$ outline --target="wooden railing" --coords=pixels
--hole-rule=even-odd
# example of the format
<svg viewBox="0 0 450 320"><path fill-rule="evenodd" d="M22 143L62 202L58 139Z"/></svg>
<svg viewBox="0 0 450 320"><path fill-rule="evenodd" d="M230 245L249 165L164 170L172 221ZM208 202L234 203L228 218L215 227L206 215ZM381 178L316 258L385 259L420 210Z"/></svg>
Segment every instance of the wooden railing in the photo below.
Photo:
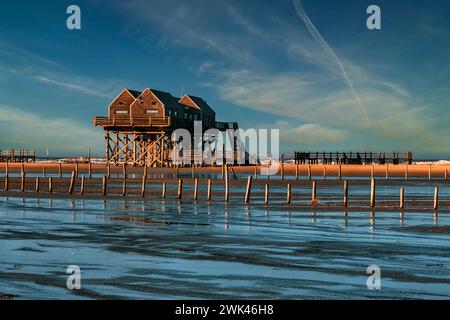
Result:
<svg viewBox="0 0 450 320"><path fill-rule="evenodd" d="M171 117L131 117L115 116L111 117L105 116L94 116L93 122L95 126L123 126L146 127L167 127L171 125Z"/></svg>

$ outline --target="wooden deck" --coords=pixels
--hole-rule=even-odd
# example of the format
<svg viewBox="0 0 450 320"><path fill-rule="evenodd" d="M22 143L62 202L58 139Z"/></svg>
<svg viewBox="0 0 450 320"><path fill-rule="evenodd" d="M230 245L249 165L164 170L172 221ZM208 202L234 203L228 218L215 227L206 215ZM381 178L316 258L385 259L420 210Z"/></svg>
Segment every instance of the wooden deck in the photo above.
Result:
<svg viewBox="0 0 450 320"><path fill-rule="evenodd" d="M172 124L172 117L130 117L116 116L112 117L106 116L95 116L92 123L96 126L109 127L159 127L157 128L170 127Z"/></svg>

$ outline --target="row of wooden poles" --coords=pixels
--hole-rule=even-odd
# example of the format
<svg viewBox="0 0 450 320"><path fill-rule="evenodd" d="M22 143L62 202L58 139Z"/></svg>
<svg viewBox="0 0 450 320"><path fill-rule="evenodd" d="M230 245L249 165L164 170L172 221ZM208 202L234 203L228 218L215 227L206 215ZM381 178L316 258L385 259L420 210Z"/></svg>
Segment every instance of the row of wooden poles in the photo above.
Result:
<svg viewBox="0 0 450 320"><path fill-rule="evenodd" d="M372 177L370 192L370 207L374 209L376 202L376 180ZM252 176L248 176L245 194L244 203L249 205L252 186ZM78 172L72 170L68 193L73 194ZM317 204L317 185L316 181L312 181L311 204ZM347 180L344 180L344 190L343 203L344 207L348 207L348 196L349 184ZM229 175L225 173L225 180L224 184L225 190L224 201L229 202ZM436 185L434 192L433 210L437 210L439 203L439 187ZM400 190L400 195L399 208L404 210L405 204L405 194L403 186ZM194 178L194 187L193 200L198 201L198 194L199 182L198 178ZM183 189L183 179L178 179L177 199L182 199ZM141 196L144 197L146 190L147 174L142 175L141 190ZM211 201L212 193L212 184L211 179L207 179L207 201ZM290 182L287 185L286 203L290 204L292 200L292 188ZM106 175L102 177L102 195L107 196L107 184L108 178ZM21 174L20 191L25 192L25 173L22 169ZM269 204L269 184L265 183L264 203ZM127 185L126 174L122 180L122 196L126 196ZM80 194L83 195L85 190L85 176L82 174L81 179ZM161 197L165 199L167 190L167 182L162 183ZM53 177L48 177L48 192L53 193ZM40 177L35 178L35 192L40 193ZM9 192L9 178L6 174L4 190Z"/></svg>
<svg viewBox="0 0 450 320"><path fill-rule="evenodd" d="M221 174L223 180L225 175L229 173L228 165L224 164L221 168L222 169ZM285 180L285 171L284 164L280 164L280 174L281 180ZM307 176L308 180L312 180L312 172L311 165L308 165L307 170ZM111 167L108 162L106 165L106 175L109 179L111 176ZM122 173L123 177L127 177L127 165L122 163ZM342 181L342 166L339 164L338 169L337 178ZM62 164L58 162L58 173L60 178L62 178L63 174ZM298 180L300 176L299 173L299 165L295 164L295 179ZM89 161L88 166L88 175L90 179L92 176L92 165ZM386 163L385 176L386 180L389 179L389 165ZM428 165L428 179L431 180L432 176L432 166ZM196 170L195 165L191 167L192 178L196 178ZM254 165L254 178L258 180L258 167ZM409 175L408 168L406 164L404 174L404 179L408 179ZM77 178L79 175L79 166L76 162L74 169ZM327 178L327 166L323 165L323 178ZM375 179L374 166L373 164L371 167L371 178ZM47 174L45 164L42 169L42 174L45 179ZM9 164L6 162L5 173L7 177L9 173ZM143 175L147 177L147 166L143 166ZM448 171L445 169L443 179L448 180ZM175 174L178 179L179 176L179 168L175 167ZM21 175L24 171L24 166L22 163L21 168ZM264 176L269 179L270 179L270 176Z"/></svg>

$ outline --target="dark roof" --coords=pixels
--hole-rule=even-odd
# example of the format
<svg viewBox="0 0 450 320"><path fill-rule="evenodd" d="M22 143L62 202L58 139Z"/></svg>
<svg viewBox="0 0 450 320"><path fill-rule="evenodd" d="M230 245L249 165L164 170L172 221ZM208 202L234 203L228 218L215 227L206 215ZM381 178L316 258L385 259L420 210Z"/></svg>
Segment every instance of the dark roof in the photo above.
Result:
<svg viewBox="0 0 450 320"><path fill-rule="evenodd" d="M132 95L133 95L134 98L137 98L141 93L141 92L129 89L127 89L128 92Z"/></svg>
<svg viewBox="0 0 450 320"><path fill-rule="evenodd" d="M153 89L150 89L153 93L165 106L166 107L170 109L179 111L184 110L178 103L178 100L175 98L169 93Z"/></svg>
<svg viewBox="0 0 450 320"><path fill-rule="evenodd" d="M215 114L215 111L209 106L205 100L199 97L188 95L189 98L204 112L211 113Z"/></svg>

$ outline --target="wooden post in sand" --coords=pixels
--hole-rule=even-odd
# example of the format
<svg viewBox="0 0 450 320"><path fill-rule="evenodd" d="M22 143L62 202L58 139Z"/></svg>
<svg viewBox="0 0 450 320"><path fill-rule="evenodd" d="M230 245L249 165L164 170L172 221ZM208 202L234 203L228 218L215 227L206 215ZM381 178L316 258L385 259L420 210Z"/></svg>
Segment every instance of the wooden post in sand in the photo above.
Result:
<svg viewBox="0 0 450 320"><path fill-rule="evenodd" d="M54 178L50 177L48 179L48 192L51 193L53 192L53 183L52 179Z"/></svg>
<svg viewBox="0 0 450 320"><path fill-rule="evenodd" d="M308 180L311 180L311 165L308 165Z"/></svg>
<svg viewBox="0 0 450 320"><path fill-rule="evenodd" d="M72 172L69 188L69 194L72 194L73 192L75 182L76 172L77 171L72 171Z"/></svg>
<svg viewBox="0 0 450 320"><path fill-rule="evenodd" d="M145 195L146 178L145 174L142 178L141 189L141 196L144 197Z"/></svg>
<svg viewBox="0 0 450 320"><path fill-rule="evenodd" d="M251 189L252 181L252 176L248 176L247 183L246 191L245 196L245 204L248 204L249 202Z"/></svg>
<svg viewBox="0 0 450 320"><path fill-rule="evenodd" d="M9 190L9 166L7 161L5 169L5 179L4 190L7 191Z"/></svg>
<svg viewBox="0 0 450 320"><path fill-rule="evenodd" d="M313 181L312 184L312 192L311 201L315 201L317 197L316 194L316 181Z"/></svg>
<svg viewBox="0 0 450 320"><path fill-rule="evenodd" d="M225 202L228 202L229 200L229 181L227 165L225 165L225 197L224 195L225 199L224 198Z"/></svg>
<svg viewBox="0 0 450 320"><path fill-rule="evenodd" d="M40 189L39 191L40 178L38 177L36 177L35 184L35 192L38 193L39 193Z"/></svg>
<svg viewBox="0 0 450 320"><path fill-rule="evenodd" d="M107 195L107 176L103 176L102 181L102 195L105 196Z"/></svg>
<svg viewBox="0 0 450 320"><path fill-rule="evenodd" d="M178 199L181 199L182 197L182 191L183 181L182 179L178 179L178 191L177 195Z"/></svg>
<svg viewBox="0 0 450 320"><path fill-rule="evenodd" d="M387 181L389 178L389 164L386 164L385 169L385 177Z"/></svg>
<svg viewBox="0 0 450 320"><path fill-rule="evenodd" d="M342 168L341 164L339 164L338 171L338 179L341 180L342 178Z"/></svg>
<svg viewBox="0 0 450 320"><path fill-rule="evenodd" d="M78 162L76 162L75 169L75 177L78 178L79 166Z"/></svg>
<svg viewBox="0 0 450 320"><path fill-rule="evenodd" d="M126 163L123 163L122 168L122 175L125 180L127 177L127 170Z"/></svg>
<svg viewBox="0 0 450 320"><path fill-rule="evenodd" d="M164 198L166 197L166 191L167 187L166 186L166 182L163 182L162 185L162 192L161 197Z"/></svg>
<svg viewBox="0 0 450 320"><path fill-rule="evenodd" d="M212 190L211 187L212 187L211 184L211 179L208 179L207 188L207 201L211 201Z"/></svg>
<svg viewBox="0 0 450 320"><path fill-rule="evenodd" d="M20 191L23 192L24 192L25 186L25 171L24 171L22 166L21 175L21 182Z"/></svg>
<svg viewBox="0 0 450 320"><path fill-rule="evenodd" d="M197 201L198 195L198 178L195 178L194 181L194 193L193 197L195 202Z"/></svg>
<svg viewBox="0 0 450 320"><path fill-rule="evenodd" d="M298 180L299 176L299 166L297 162L295 169L295 179Z"/></svg>
<svg viewBox="0 0 450 320"><path fill-rule="evenodd" d="M344 180L344 207L347 207L348 205L348 181L346 180Z"/></svg>
<svg viewBox="0 0 450 320"><path fill-rule="evenodd" d="M85 176L84 174L81 176L81 180L80 193L82 195L84 194L85 182Z"/></svg>
<svg viewBox="0 0 450 320"><path fill-rule="evenodd" d="M289 204L291 203L291 185L289 182L287 185L287 196L286 203Z"/></svg>
<svg viewBox="0 0 450 320"><path fill-rule="evenodd" d="M404 188L402 188L404 187L400 188L400 209L404 209Z"/></svg>
<svg viewBox="0 0 450 320"><path fill-rule="evenodd" d="M433 208L435 211L438 210L438 203L439 199L438 198L439 192L439 188L440 187L436 186L434 192L434 201Z"/></svg>
<svg viewBox="0 0 450 320"><path fill-rule="evenodd" d="M267 204L269 203L269 185L267 184L265 184L265 198L264 203Z"/></svg>
<svg viewBox="0 0 450 320"><path fill-rule="evenodd" d="M126 196L127 186L127 181L128 180L124 179L122 181L122 196Z"/></svg>
<svg viewBox="0 0 450 320"><path fill-rule="evenodd" d="M62 178L62 164L60 163L58 163L58 168L59 178Z"/></svg>
<svg viewBox="0 0 450 320"><path fill-rule="evenodd" d="M370 207L373 208L375 207L375 187L376 189L375 179L373 178L371 179L371 183L370 200Z"/></svg>

